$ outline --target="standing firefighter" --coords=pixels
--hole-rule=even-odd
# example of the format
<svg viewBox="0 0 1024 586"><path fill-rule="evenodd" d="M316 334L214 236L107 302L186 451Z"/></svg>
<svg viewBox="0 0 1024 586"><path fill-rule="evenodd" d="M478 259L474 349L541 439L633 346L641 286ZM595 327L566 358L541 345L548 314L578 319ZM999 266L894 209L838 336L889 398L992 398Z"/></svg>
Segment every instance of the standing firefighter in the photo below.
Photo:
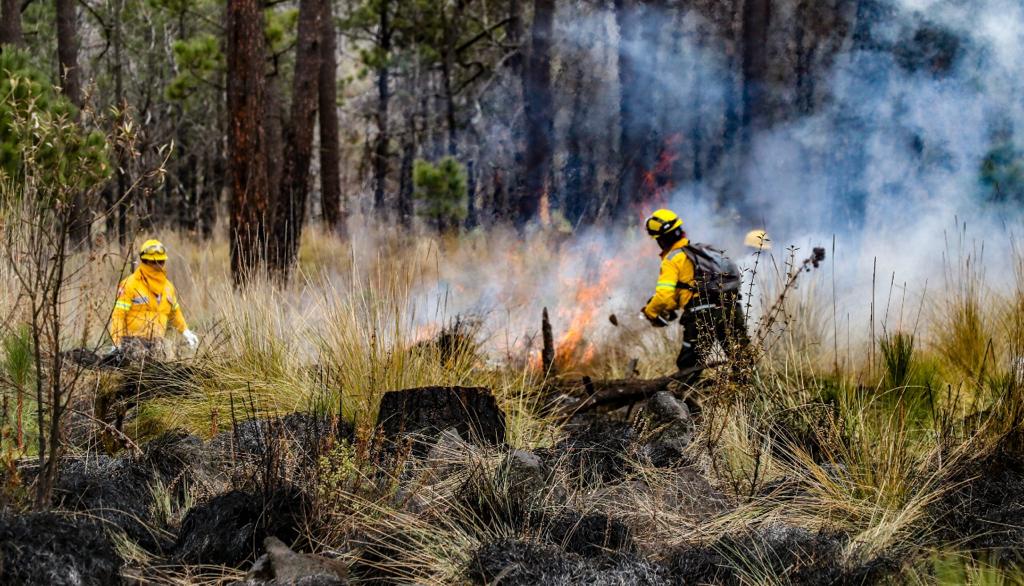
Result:
<svg viewBox="0 0 1024 586"><path fill-rule="evenodd" d="M161 355L161 344L169 321L182 335L190 347L195 348L198 344L198 337L188 328L179 305L179 300L174 286L167 278L165 270L167 255L164 245L156 240L147 240L140 250L141 263L135 271L120 283L117 298L110 322L110 335L115 346L127 355L132 356Z"/></svg>
<svg viewBox="0 0 1024 586"><path fill-rule="evenodd" d="M691 244L682 228L682 221L673 211L661 209L654 212L645 222L646 231L661 247L661 267L654 294L642 311L654 327L663 327L676 318L677 310L682 310L681 322L684 332L682 348L675 362L681 371L705 364L716 340L735 367L738 359L745 354L749 344L744 316L739 301L739 291L742 280L737 266L727 259L721 250L702 244Z"/></svg>

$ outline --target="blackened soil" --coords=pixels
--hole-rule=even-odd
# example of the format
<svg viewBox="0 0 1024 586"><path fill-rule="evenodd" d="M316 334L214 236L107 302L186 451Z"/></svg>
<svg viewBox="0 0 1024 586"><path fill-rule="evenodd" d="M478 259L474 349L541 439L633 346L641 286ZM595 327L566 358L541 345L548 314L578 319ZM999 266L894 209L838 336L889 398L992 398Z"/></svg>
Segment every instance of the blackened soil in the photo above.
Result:
<svg viewBox="0 0 1024 586"><path fill-rule="evenodd" d="M102 586L120 583L119 574L123 563L110 543L102 527L97 523L56 513L35 513L16 516L0 516L0 583L7 585Z"/></svg>
<svg viewBox="0 0 1024 586"><path fill-rule="evenodd" d="M354 428L344 420L334 421L329 416L298 412L275 418L257 418L241 421L234 425L232 430L216 435L209 444L222 457L261 458L277 447L280 439L286 441L292 453L302 456L306 464L318 457L329 442L336 441L352 441L354 437Z"/></svg>
<svg viewBox="0 0 1024 586"><path fill-rule="evenodd" d="M468 565L467 578L477 584L529 585L542 584L548 585L613 584L661 585L671 583L665 568L659 567L638 556L619 554L588 558L571 552L566 552L556 545L519 540L505 540L484 545L474 553Z"/></svg>
<svg viewBox="0 0 1024 586"><path fill-rule="evenodd" d="M541 450L537 452L549 467L558 468L568 474L569 478L580 481L585 485L590 486L619 481L629 473L628 455L636 436L635 430L629 422L614 420L603 417L594 417L574 421L567 434L553 449Z"/></svg>
<svg viewBox="0 0 1024 586"><path fill-rule="evenodd" d="M153 515L154 499L153 489L158 482L171 491L175 498L182 500L188 491L199 485L212 483L212 472L201 439L179 432L169 432L148 443L139 458L125 456L116 458L103 456L73 460L62 466L54 494L54 504L61 509L86 513L105 522L108 528L118 528L139 545L153 553L165 550L171 543L162 536Z"/></svg>
<svg viewBox="0 0 1024 586"><path fill-rule="evenodd" d="M117 392L116 399L135 401L166 396L184 396L196 391L204 378L209 376L207 372L193 364L172 362L149 361L140 366L131 365L125 369L122 385Z"/></svg>
<svg viewBox="0 0 1024 586"><path fill-rule="evenodd" d="M466 577L474 583L531 584L709 584L734 585L749 583L757 568L764 568L767 575L779 576L784 583L812 586L822 584L873 584L898 571L900 566L889 558L877 558L855 568L843 565L846 536L824 532L813 532L797 527L775 525L751 530L743 534L726 536L712 543L684 547L668 553L655 562L638 555L628 542L618 544L620 551L598 548L593 544L583 548L573 547L571 537L563 546L553 542L518 540L503 540L482 545L473 555L467 567Z"/></svg>
<svg viewBox="0 0 1024 586"><path fill-rule="evenodd" d="M972 549L994 553L998 561L1019 563L1024 560L1024 453L1001 449L986 457L972 462L965 470L950 481L955 487L933 508L933 514L939 519L941 540L953 543L966 544Z"/></svg>
<svg viewBox="0 0 1024 586"><path fill-rule="evenodd" d="M192 508L184 518L174 549L175 557L184 563L222 565L239 568L245 563L254 559L264 539L274 535L286 543L291 543L298 537L304 508L304 503L300 493L293 489L282 489L265 495L239 491L232 491L215 497Z"/></svg>
<svg viewBox="0 0 1024 586"><path fill-rule="evenodd" d="M565 551L587 557L595 557L611 552L626 552L634 550L631 533L628 527L620 521L607 515L592 512L584 514L569 510L558 513L544 524L544 532L548 540L562 547Z"/></svg>
<svg viewBox="0 0 1024 586"><path fill-rule="evenodd" d="M880 557L855 567L847 567L844 563L844 548L849 538L842 534L823 531L813 532L802 528L784 525L769 525L737 535L727 535L712 543L681 548L668 558L667 565L672 576L683 583L700 583L737 585L749 582L750 576L745 569L767 568L769 575L778 576L782 582L797 585L842 584L863 584L876 583L886 575L898 570L898 564L888 558Z"/></svg>
<svg viewBox="0 0 1024 586"><path fill-rule="evenodd" d="M846 440L843 436L843 424L835 404L823 403L811 403L776 413L768 429L772 439L773 452L776 457L790 458L794 448L798 448L808 455L817 463L829 463L832 459L829 455L836 453Z"/></svg>
<svg viewBox="0 0 1024 586"><path fill-rule="evenodd" d="M62 509L86 513L106 523L109 528L119 529L134 541L151 552L160 551L167 545L153 529L151 512L153 501L151 485L154 477L151 472L131 459L102 457L73 461L62 469L54 493L55 505Z"/></svg>
<svg viewBox="0 0 1024 586"><path fill-rule="evenodd" d="M183 498L186 490L198 486L209 488L217 474L210 453L205 444L200 438L181 431L170 431L154 439L145 445L142 455L138 462L139 466L150 472L175 493L179 498Z"/></svg>

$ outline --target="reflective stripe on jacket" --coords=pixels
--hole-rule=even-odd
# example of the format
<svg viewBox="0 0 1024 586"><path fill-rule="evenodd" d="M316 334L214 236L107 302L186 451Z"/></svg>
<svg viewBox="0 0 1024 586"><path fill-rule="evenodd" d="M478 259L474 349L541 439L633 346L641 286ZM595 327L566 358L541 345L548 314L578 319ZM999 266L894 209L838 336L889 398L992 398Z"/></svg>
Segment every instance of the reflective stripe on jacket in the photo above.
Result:
<svg viewBox="0 0 1024 586"><path fill-rule="evenodd" d="M140 266L137 270L120 283L110 323L109 332L114 345L118 345L123 337L128 336L141 338L149 340L163 338L169 321L179 332L183 332L188 328L179 305L176 291L172 283L165 279L159 284L151 284L142 271L144 267ZM159 289L159 294L153 291Z"/></svg>
<svg viewBox="0 0 1024 586"><path fill-rule="evenodd" d="M689 244L688 238L683 238L675 244L667 251L661 254L662 261L654 295L643 311L648 317L653 318L665 312L680 309L686 306L694 295L693 291L678 285L682 283L694 287L695 272L693 264L682 249Z"/></svg>

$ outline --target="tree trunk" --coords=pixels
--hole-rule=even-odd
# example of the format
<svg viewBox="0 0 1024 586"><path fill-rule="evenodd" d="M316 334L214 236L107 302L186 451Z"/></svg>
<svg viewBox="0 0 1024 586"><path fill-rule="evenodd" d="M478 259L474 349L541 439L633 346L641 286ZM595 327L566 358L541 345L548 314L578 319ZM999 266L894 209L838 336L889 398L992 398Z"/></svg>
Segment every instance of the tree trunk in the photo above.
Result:
<svg viewBox="0 0 1024 586"><path fill-rule="evenodd" d="M312 156L313 138L319 94L317 85L320 72L321 57L320 38L321 0L300 0L297 28L298 32L290 118L285 134L281 180L277 196L274 215L272 267L280 276L287 278L291 267L296 260L305 218L305 211L309 187L309 172Z"/></svg>
<svg viewBox="0 0 1024 586"><path fill-rule="evenodd" d="M583 149L584 135L588 111L584 104L583 71L581 67L576 70L571 114L566 139L566 160L564 172L565 176L564 212L567 220L573 225L578 225L584 214L587 206L587 198L593 194L585 192L583 186L584 180L583 176L584 170Z"/></svg>
<svg viewBox="0 0 1024 586"><path fill-rule="evenodd" d="M284 164L284 135L286 123L285 116L285 95L283 87L283 75L280 71L279 64L275 62L272 72L267 76L265 91L265 100L264 109L265 113L264 126L267 162L268 184L268 200L270 207L269 213L273 214L273 208L278 197ZM268 230L271 229L272 216L267 216Z"/></svg>
<svg viewBox="0 0 1024 586"><path fill-rule="evenodd" d="M199 222L201 237L205 240L212 238L217 219L218 205L225 185L225 163L223 149L220 145L220 140L210 157L206 158L206 167L204 175L204 196L200 203Z"/></svg>
<svg viewBox="0 0 1024 586"><path fill-rule="evenodd" d="M494 172L494 196L492 200L494 207L492 211L494 220L498 222L506 222L512 219L514 206L519 202L514 202L515 195L520 192L525 168L525 150L524 121L516 114L510 123L512 158L511 186L506 185L505 178L496 168ZM514 52L507 61L508 68L512 78L520 81L518 96L525 105L523 81L524 56L522 7L519 0L510 0L507 31L509 45L515 47Z"/></svg>
<svg viewBox="0 0 1024 586"><path fill-rule="evenodd" d="M495 166L492 170L492 194L490 198L491 204L492 219L495 223L507 220L511 214L510 210L511 206L508 195L508 190L502 170Z"/></svg>
<svg viewBox="0 0 1024 586"><path fill-rule="evenodd" d="M474 160L469 160L466 167L467 173L467 215L465 223L465 227L469 230L476 228L479 223L478 213L478 209L476 201L477 191L477 184Z"/></svg>
<svg viewBox="0 0 1024 586"><path fill-rule="evenodd" d="M616 209L620 213L624 213L651 196L653 192L645 186L645 177L654 166L663 143L657 119L659 108L651 78L658 69L657 56L662 19L636 0L615 0L616 17L619 27L618 67L620 87L620 157L621 171Z"/></svg>
<svg viewBox="0 0 1024 586"><path fill-rule="evenodd" d="M521 43L523 35L522 10L521 5L519 0L509 0L509 10L508 23L506 30L508 36L508 40L511 46L515 47L513 55L509 59L507 63L514 76L521 77L524 59Z"/></svg>
<svg viewBox="0 0 1024 586"><path fill-rule="evenodd" d="M2 0L0 3L0 45L11 45L19 47L24 45L21 23L21 4L20 0Z"/></svg>
<svg viewBox="0 0 1024 586"><path fill-rule="evenodd" d="M531 41L530 51L523 74L526 127L526 146L524 184L518 203L517 225L522 227L536 215L544 192L552 157L553 103L551 84L551 34L555 0L534 0L534 18L531 28Z"/></svg>
<svg viewBox="0 0 1024 586"><path fill-rule="evenodd" d="M262 268L266 250L266 227L269 199L266 147L263 125L265 114L265 75L264 66L265 52L263 28L262 5L258 0L227 0L227 103L229 123L227 160L232 193L231 199L230 238L232 275L236 285L256 276Z"/></svg>
<svg viewBox="0 0 1024 586"><path fill-rule="evenodd" d="M619 148L620 178L615 210L620 211L626 209L633 196L631 192L636 182L634 176L639 147L637 136L637 119L636 110L638 94L642 89L638 87L636 53L633 49L638 37L637 8L635 0L615 0L614 4L616 20L619 29L618 70L620 90Z"/></svg>
<svg viewBox="0 0 1024 586"><path fill-rule="evenodd" d="M82 103L80 73L78 62L77 18L74 0L56 0L57 34L57 44L60 73L60 82L63 94L77 107L81 109Z"/></svg>
<svg viewBox="0 0 1024 586"><path fill-rule="evenodd" d="M128 166L128 154L120 143L114 148L117 159L116 180L116 209L118 221L118 243L122 248L126 245L128 236L127 231L128 186L130 182L126 170ZM123 79L124 75L123 42L123 31L122 18L125 0L117 0L114 17L114 37L113 41L115 58L115 99L120 116L119 123L123 124L126 120L128 104L125 96ZM107 210L107 214L113 214L115 210Z"/></svg>
<svg viewBox="0 0 1024 586"><path fill-rule="evenodd" d="M742 128L746 135L751 128L761 126L767 115L765 86L768 62L767 55L771 0L745 0L743 5L742 28L742 62L743 96Z"/></svg>
<svg viewBox="0 0 1024 586"><path fill-rule="evenodd" d="M81 76L78 64L77 18L74 0L56 0L57 44L60 79L62 93L78 108L82 108ZM80 248L88 245L90 235L91 211L88 207L85 194L81 193L74 197L73 206L75 211L71 218L68 234L73 249Z"/></svg>
<svg viewBox="0 0 1024 586"><path fill-rule="evenodd" d="M321 193L324 221L329 228L345 237L347 227L341 204L339 125L336 101L337 83L337 64L336 57L337 45L332 0L321 0L321 57L318 84L318 111L320 130Z"/></svg>
<svg viewBox="0 0 1024 586"><path fill-rule="evenodd" d="M374 195L374 209L378 212L384 212L385 185L388 173L389 142L390 138L388 128L388 114L390 99L390 70L387 61L391 47L390 0L382 0L380 6L378 39L381 52L384 56L385 62L379 67L377 80L378 100L376 118L378 133L373 159Z"/></svg>
<svg viewBox="0 0 1024 586"><path fill-rule="evenodd" d="M739 130L739 163L744 167L751 157L753 136L754 132L765 127L768 123L767 93L766 88L768 61L767 57L769 24L771 13L771 0L744 0L741 19L741 63L742 103ZM758 214L747 202L747 191L749 186L741 179L734 179L731 187L725 190L741 217L749 222L756 221ZM742 177L747 175L738 173L735 177Z"/></svg>
<svg viewBox="0 0 1024 586"><path fill-rule="evenodd" d="M415 152L415 146L412 139L408 139L403 146L403 152L400 165L399 178L399 187L397 207L399 221L403 225L410 225L413 215L414 210L413 201L413 164Z"/></svg>
<svg viewBox="0 0 1024 586"><path fill-rule="evenodd" d="M447 155L453 157L457 157L457 122L453 78L455 67L455 34L452 30L452 24L448 17L445 5L441 4L438 8L441 12L443 32L443 52L441 64L443 98L445 103L445 115L447 135L446 139Z"/></svg>
<svg viewBox="0 0 1024 586"><path fill-rule="evenodd" d="M814 106L815 81L813 64L818 40L809 28L813 25L809 20L810 14L813 10L812 0L804 0L796 4L797 14L795 36L795 105L797 113L804 115L810 114Z"/></svg>

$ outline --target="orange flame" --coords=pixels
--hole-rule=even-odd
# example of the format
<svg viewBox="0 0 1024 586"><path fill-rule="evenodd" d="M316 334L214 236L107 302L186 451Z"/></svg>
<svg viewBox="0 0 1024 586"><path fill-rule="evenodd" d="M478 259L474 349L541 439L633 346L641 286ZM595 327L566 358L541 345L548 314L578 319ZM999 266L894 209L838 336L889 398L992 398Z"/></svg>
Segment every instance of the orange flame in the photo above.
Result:
<svg viewBox="0 0 1024 586"><path fill-rule="evenodd" d="M429 341L437 337L441 330L441 325L436 322L422 323L416 327L410 342L413 344Z"/></svg>
<svg viewBox="0 0 1024 586"><path fill-rule="evenodd" d="M621 272L621 266L611 260L607 260L602 263L599 277L595 283L587 283L584 278L574 283L574 297L573 310L568 329L555 343L556 362L563 368L570 365L587 365L592 361L596 353L596 346L586 340L586 335L603 307L612 284Z"/></svg>
<svg viewBox="0 0 1024 586"><path fill-rule="evenodd" d="M675 186L673 179L673 168L675 163L680 157L678 150L682 142L682 136L679 132L666 137L659 152L656 162L652 168L643 173L642 180L643 197L640 210L638 215L645 215L650 209L661 208L667 206L667 197Z"/></svg>

